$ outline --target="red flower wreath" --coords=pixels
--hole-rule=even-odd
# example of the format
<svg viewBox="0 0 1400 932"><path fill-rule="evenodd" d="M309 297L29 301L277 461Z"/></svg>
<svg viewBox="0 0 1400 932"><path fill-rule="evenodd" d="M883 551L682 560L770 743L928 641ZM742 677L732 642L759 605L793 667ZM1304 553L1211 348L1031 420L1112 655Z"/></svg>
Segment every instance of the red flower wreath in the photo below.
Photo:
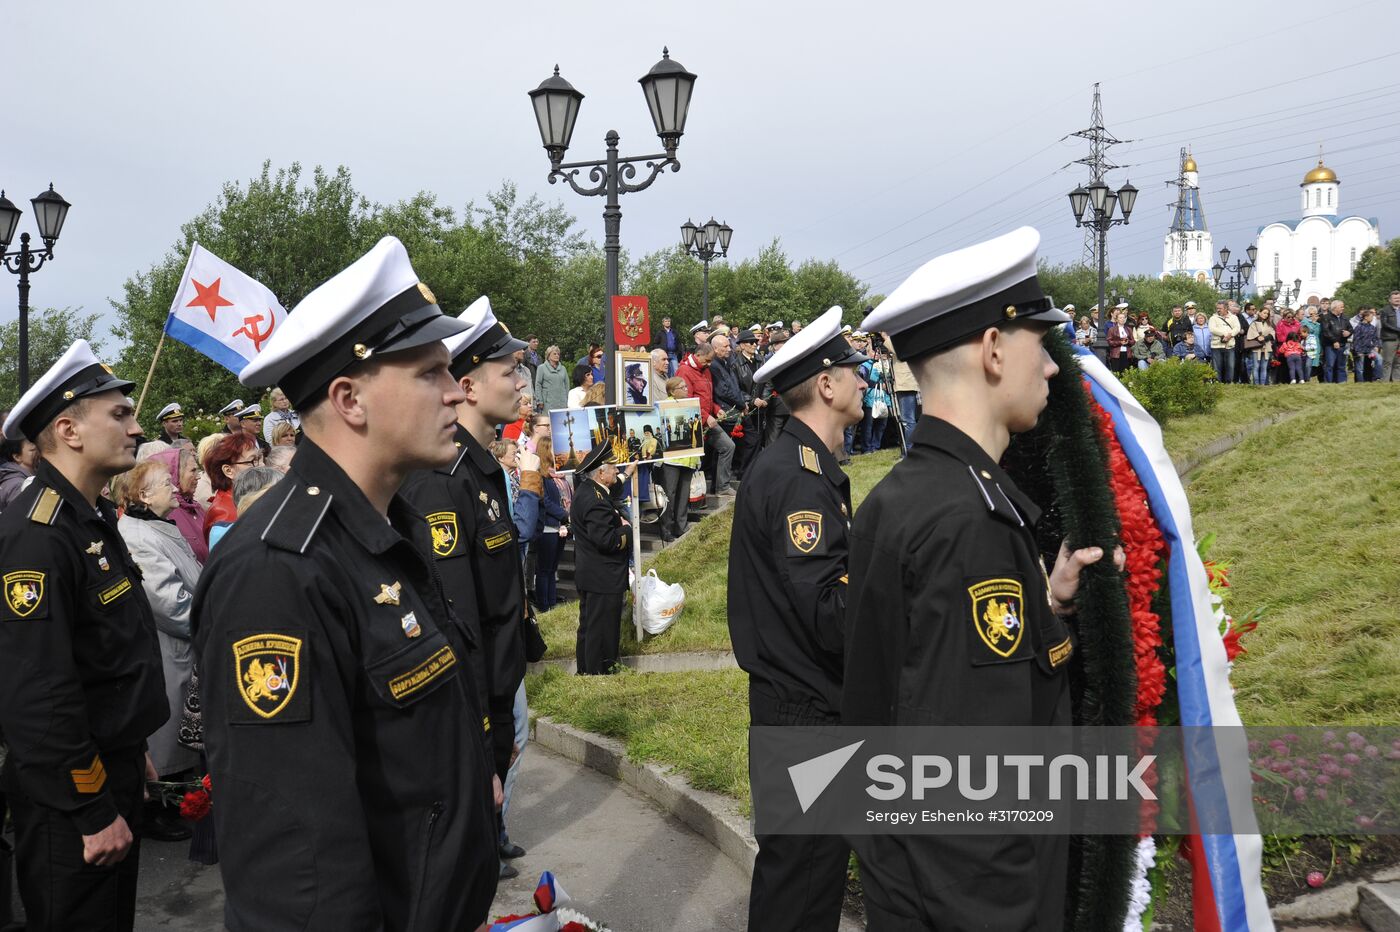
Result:
<svg viewBox="0 0 1400 932"><path fill-rule="evenodd" d="M1160 589L1165 540L1150 510L1146 493L1114 432L1111 417L1090 395L1089 403L1108 451L1110 485L1120 520L1137 680L1136 725L1149 727L1157 725L1157 713L1167 689L1167 671L1159 653L1162 643L1159 615L1151 609L1154 594ZM1143 822L1149 829L1158 810L1154 802L1145 800L1142 809ZM1157 774L1154 768L1145 775L1145 781L1151 788L1156 786ZM1144 741L1151 741L1150 734L1144 734Z"/></svg>

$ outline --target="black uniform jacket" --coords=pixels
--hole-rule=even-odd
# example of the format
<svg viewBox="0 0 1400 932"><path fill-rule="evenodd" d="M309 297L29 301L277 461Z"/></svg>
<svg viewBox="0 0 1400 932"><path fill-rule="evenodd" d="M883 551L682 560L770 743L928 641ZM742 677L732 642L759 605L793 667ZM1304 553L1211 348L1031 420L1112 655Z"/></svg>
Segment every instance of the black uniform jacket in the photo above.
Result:
<svg viewBox="0 0 1400 932"><path fill-rule="evenodd" d="M226 895L226 925L235 932L292 929L471 929L486 918L498 874L490 763L477 691L466 658L472 634L451 614L433 564L426 521L399 496L392 499L387 522L337 464L305 436L287 477L249 508L212 552L193 603L205 739Z"/></svg>
<svg viewBox="0 0 1400 932"><path fill-rule="evenodd" d="M850 517L849 481L830 452L806 423L793 416L773 444L758 454L737 495L729 559L728 617L731 638L739 665L749 674L751 715L755 724L781 724L836 720L840 713Z"/></svg>
<svg viewBox="0 0 1400 932"><path fill-rule="evenodd" d="M852 531L843 724L968 725L1069 725L1068 662L1074 648L1070 631L1050 607L1047 578L1033 534L1039 511L980 446L950 423L925 415L914 430L911 454L888 474L863 502ZM861 861L864 890L879 910L939 929L1057 929L1061 926L1066 873L1067 836L863 836L850 839Z"/></svg>
<svg viewBox="0 0 1400 932"><path fill-rule="evenodd" d="M487 691L495 699L513 697L526 671L521 627L527 611L524 571L504 472L499 462L459 424L455 432L461 455L450 465L439 470L418 472L408 478L402 493L428 522L432 540L432 551L449 598L474 631L480 632Z"/></svg>
<svg viewBox="0 0 1400 932"><path fill-rule="evenodd" d="M0 517L0 727L9 748L4 784L39 804L68 813L81 834L97 834L120 814L107 782L103 753L143 750L146 738L169 719L158 638L139 571L117 530L115 508L102 498L96 511L56 469L41 460L35 476Z"/></svg>
<svg viewBox="0 0 1400 932"><path fill-rule="evenodd" d="M626 515L609 490L594 480L588 479L581 482L575 491L571 505L570 528L575 547L575 582L578 590L601 593L624 593L628 587L628 568L631 556L631 526L622 524Z"/></svg>

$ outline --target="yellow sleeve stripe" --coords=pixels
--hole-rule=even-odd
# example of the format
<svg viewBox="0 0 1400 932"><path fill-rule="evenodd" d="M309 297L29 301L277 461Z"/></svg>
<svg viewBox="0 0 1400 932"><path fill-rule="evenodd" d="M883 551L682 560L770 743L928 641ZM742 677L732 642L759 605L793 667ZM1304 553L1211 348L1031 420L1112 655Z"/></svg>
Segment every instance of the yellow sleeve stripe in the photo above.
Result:
<svg viewBox="0 0 1400 932"><path fill-rule="evenodd" d="M92 765L86 769L74 769L70 771L76 791L81 794L95 794L101 791L105 784L106 776L105 767L99 756L95 755Z"/></svg>

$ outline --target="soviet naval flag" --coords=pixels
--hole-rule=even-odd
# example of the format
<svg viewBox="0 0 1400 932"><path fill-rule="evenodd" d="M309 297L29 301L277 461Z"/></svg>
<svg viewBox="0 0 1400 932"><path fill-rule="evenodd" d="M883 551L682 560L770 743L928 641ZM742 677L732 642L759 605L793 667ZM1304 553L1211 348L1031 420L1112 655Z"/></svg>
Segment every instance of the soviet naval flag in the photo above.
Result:
<svg viewBox="0 0 1400 932"><path fill-rule="evenodd" d="M164 328L166 334L198 351L237 375L261 350L276 328L286 320L287 312L269 289L196 243L193 247Z"/></svg>

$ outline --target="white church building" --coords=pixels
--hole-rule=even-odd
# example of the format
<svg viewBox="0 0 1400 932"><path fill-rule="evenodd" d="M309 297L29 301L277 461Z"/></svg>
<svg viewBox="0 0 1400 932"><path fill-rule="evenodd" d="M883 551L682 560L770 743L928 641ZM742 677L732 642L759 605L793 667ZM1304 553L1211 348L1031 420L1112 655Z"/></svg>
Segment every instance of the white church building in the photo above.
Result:
<svg viewBox="0 0 1400 932"><path fill-rule="evenodd" d="M1300 186L1300 218L1272 222L1260 228L1257 239L1257 267L1254 277L1257 288L1262 291L1281 281L1291 291L1295 280L1301 280L1301 289L1291 306L1301 306L1310 298L1330 297L1339 285L1348 280L1365 249L1380 243L1377 219L1340 215L1340 182L1335 172L1324 165L1320 156L1317 166L1307 173Z"/></svg>
<svg viewBox="0 0 1400 932"><path fill-rule="evenodd" d="M1162 277L1177 276L1188 276L1202 283L1211 282L1211 267L1217 260L1211 234L1208 230L1200 193L1198 167L1193 155L1183 151L1179 178L1176 183L1179 189L1178 198L1169 232L1165 235Z"/></svg>

